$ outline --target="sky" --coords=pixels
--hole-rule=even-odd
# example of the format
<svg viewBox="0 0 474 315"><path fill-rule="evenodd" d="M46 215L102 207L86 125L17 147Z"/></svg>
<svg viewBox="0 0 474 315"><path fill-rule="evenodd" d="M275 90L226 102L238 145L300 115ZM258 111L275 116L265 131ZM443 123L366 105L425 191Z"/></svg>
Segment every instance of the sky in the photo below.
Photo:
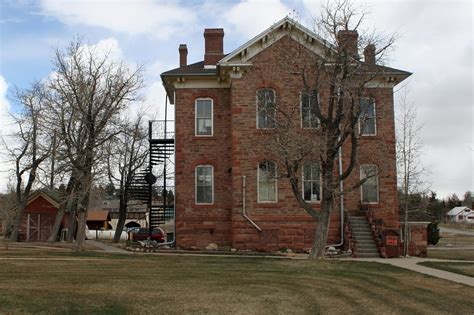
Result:
<svg viewBox="0 0 474 315"><path fill-rule="evenodd" d="M204 47L203 28L224 27L224 49L227 54L288 14L310 29L321 10L321 0L294 1L278 0L200 1L116 0L20 0L16 1L4 0L0 3L0 137L8 134L14 129L7 112L18 110L10 97L15 88L28 88L31 83L48 77L52 69L51 62L55 48L63 48L74 38L80 37L88 45L111 51L114 57L133 65L145 65L145 87L142 92L145 107L154 119L164 116L165 93L159 77L160 73L178 67L178 45L185 42L188 47L188 64L203 60ZM474 191L474 143L473 56L474 29L473 18L473 1L421 1L393 1L354 1L355 5L369 12L362 27L368 30L375 29L381 33L396 33L398 38L386 65L411 72L412 76L401 85L408 90L408 98L417 108L419 124L424 125L420 135L424 145L423 164L429 171L425 178L426 186L442 197L455 193L461 198L466 190ZM8 179L5 151L3 147L0 151L0 192L6 190ZM399 85L395 90L395 107L397 111L402 90Z"/></svg>

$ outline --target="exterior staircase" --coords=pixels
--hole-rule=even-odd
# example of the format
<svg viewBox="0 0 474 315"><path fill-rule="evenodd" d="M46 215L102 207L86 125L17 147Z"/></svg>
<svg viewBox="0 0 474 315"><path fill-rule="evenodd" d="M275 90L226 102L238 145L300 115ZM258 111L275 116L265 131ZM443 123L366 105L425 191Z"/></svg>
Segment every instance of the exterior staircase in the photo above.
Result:
<svg viewBox="0 0 474 315"><path fill-rule="evenodd" d="M356 257L361 258L370 258L368 257L381 258L379 251L373 239L371 229L365 217L361 216L349 216L349 220L351 227L352 232L352 236L355 242Z"/></svg>

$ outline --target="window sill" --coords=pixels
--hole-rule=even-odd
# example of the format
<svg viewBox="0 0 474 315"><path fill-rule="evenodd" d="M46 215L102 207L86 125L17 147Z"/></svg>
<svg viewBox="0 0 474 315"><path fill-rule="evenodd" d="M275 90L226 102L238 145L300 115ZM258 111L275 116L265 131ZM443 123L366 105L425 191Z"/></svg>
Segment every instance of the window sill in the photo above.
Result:
<svg viewBox="0 0 474 315"><path fill-rule="evenodd" d="M214 136L195 136L194 135L193 140L207 140L214 141L218 139Z"/></svg>
<svg viewBox="0 0 474 315"><path fill-rule="evenodd" d="M279 203L277 202L257 202L254 208L276 208L280 207Z"/></svg>

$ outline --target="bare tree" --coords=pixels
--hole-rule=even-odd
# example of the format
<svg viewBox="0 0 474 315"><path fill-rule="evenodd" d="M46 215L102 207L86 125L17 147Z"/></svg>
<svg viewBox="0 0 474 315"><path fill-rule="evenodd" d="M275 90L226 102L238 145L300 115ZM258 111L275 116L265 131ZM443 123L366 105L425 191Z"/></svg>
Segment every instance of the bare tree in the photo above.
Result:
<svg viewBox="0 0 474 315"><path fill-rule="evenodd" d="M63 144L59 151L66 158L72 169L72 173L77 183L77 211L78 223L76 239L76 250L82 250L85 237L85 226L91 188L100 161L104 161L105 145L114 137L121 132L120 125L120 115L126 106L137 99L139 90L142 86L141 67L132 69L122 62L117 62L112 59L109 52L101 53L94 48L83 45L80 40L75 40L63 51L57 49L54 60L54 72L49 85L50 91L49 96L51 103L50 112L51 122L56 124L56 128L59 132L58 136ZM74 215L69 222L75 221Z"/></svg>
<svg viewBox="0 0 474 315"><path fill-rule="evenodd" d="M129 190L135 175L145 164L148 151L147 133L143 125L143 115L139 114L134 122L125 123L124 131L109 142L107 158L108 174L110 183L118 186L119 208L119 216L113 242L118 243L124 227L129 199Z"/></svg>
<svg viewBox="0 0 474 315"><path fill-rule="evenodd" d="M14 148L7 148L15 164L16 194L16 213L12 222L10 239L17 242L22 217L27 205L28 200L34 186L37 177L37 173L40 166L48 157L52 148L52 140L42 114L46 106L47 99L44 86L39 83L34 83L30 89L24 90L17 90L15 99L22 108L21 113L17 116L13 115L19 130L14 136L16 145Z"/></svg>
<svg viewBox="0 0 474 315"><path fill-rule="evenodd" d="M400 111L396 120L398 124L397 129L397 147L398 181L402 194L402 206L404 213L404 255L408 256L408 220L409 212L414 210L409 208L410 202L410 195L423 191L422 185L424 184L423 177L427 172L422 163L423 145L421 139L421 135L422 125L418 124L416 108L413 103L409 102L407 98L407 89L401 97L400 104Z"/></svg>
<svg viewBox="0 0 474 315"><path fill-rule="evenodd" d="M325 44L321 55L308 55L303 48L296 45L283 49L284 61L279 63L285 72L298 76L303 84L303 91L301 95L301 102L308 104L309 109L308 121L300 121L300 99L284 103L271 100L262 100L263 103L271 103L276 113L271 132L262 132L269 152L284 166L285 176L289 180L293 194L299 205L318 223L310 255L311 259L324 258L331 215L336 201L346 192L358 187L371 178L378 175L376 171L372 171L363 179L342 191L340 183L351 174L357 162L360 128L364 129L366 122L371 119L367 106L361 105L363 99L371 98L366 85L376 78L383 71L375 64L382 61L394 42L394 36L381 36L373 32L369 33L359 30L365 14L359 12L347 1L336 1L325 5L321 16L316 22L317 33ZM317 161L321 178L321 211L316 210L312 204L304 200L301 188L301 168L308 161ZM347 148L346 154L349 162L338 170L338 160L342 147ZM360 46L365 46L371 59L361 63L359 56ZM300 128L306 123L309 128Z"/></svg>

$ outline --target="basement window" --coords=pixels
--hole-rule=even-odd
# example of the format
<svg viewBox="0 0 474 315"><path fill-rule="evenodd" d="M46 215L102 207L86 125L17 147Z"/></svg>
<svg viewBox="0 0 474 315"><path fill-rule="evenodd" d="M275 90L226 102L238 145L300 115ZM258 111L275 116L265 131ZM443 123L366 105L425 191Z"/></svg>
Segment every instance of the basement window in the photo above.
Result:
<svg viewBox="0 0 474 315"><path fill-rule="evenodd" d="M319 96L316 90L310 90L312 91L303 90L301 93L301 122L302 128L318 128L320 123L318 117L317 119L316 111L319 104Z"/></svg>
<svg viewBox="0 0 474 315"><path fill-rule="evenodd" d="M307 162L303 164L303 174L302 178L303 188L303 200L310 202L321 202L321 183L320 176L321 176L319 163L315 162Z"/></svg>
<svg viewBox="0 0 474 315"><path fill-rule="evenodd" d="M275 91L271 89L261 89L257 91L257 129L264 129L275 128L276 111L275 100Z"/></svg>
<svg viewBox="0 0 474 315"><path fill-rule="evenodd" d="M195 136L213 136L213 100L209 98L200 98L195 100Z"/></svg>
<svg viewBox="0 0 474 315"><path fill-rule="evenodd" d="M277 202L277 167L274 161L265 160L265 161L260 162L258 166L257 179L258 182L257 189L258 202Z"/></svg>
<svg viewBox="0 0 474 315"><path fill-rule="evenodd" d="M197 165L195 171L195 197L196 195L195 202L197 204L213 204L213 187L214 189L213 182L213 166L209 165Z"/></svg>
<svg viewBox="0 0 474 315"><path fill-rule="evenodd" d="M377 166L372 164L360 165L360 180L367 179L361 186L361 203L379 203L378 173Z"/></svg>
<svg viewBox="0 0 474 315"><path fill-rule="evenodd" d="M360 102L360 106L359 129L359 134L362 136L376 136L376 118L375 103L374 99L368 98L362 98Z"/></svg>

